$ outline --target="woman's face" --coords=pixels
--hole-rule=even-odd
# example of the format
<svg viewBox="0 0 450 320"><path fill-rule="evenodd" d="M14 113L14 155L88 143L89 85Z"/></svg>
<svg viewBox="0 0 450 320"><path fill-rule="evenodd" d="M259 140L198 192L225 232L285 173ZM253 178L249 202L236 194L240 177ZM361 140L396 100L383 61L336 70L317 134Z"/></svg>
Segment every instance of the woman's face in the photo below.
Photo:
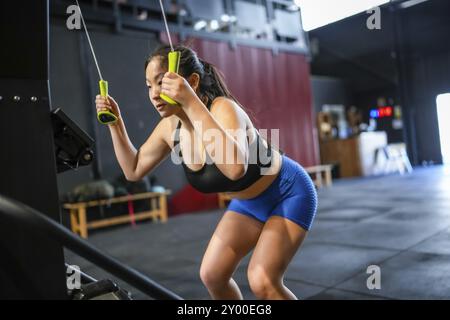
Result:
<svg viewBox="0 0 450 320"><path fill-rule="evenodd" d="M146 83L148 88L148 92L150 100L161 117L168 117L177 113L181 110L179 106L175 106L171 105L166 102L160 97L162 80L164 75L167 71L167 69L163 68L160 57L154 57L149 63L146 69Z"/></svg>

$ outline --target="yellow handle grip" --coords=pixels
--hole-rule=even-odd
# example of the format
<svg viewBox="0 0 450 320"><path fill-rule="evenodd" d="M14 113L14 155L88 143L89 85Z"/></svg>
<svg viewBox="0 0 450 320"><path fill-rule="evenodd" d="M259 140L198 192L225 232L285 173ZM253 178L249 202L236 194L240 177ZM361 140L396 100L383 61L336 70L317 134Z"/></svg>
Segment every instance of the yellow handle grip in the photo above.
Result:
<svg viewBox="0 0 450 320"><path fill-rule="evenodd" d="M170 51L168 55L168 71L171 72L178 73L179 69L179 65L181 56L181 52L179 51ZM160 94L160 97L168 103L172 105L179 105L176 101L164 94Z"/></svg>
<svg viewBox="0 0 450 320"><path fill-rule="evenodd" d="M103 97L107 97L108 95L108 82L104 80L100 80L99 82L100 94Z"/></svg>
<svg viewBox="0 0 450 320"><path fill-rule="evenodd" d="M116 115L110 111L109 110L107 111L101 111L97 113L97 118L100 123L105 124L110 124L115 123L118 119ZM100 95L103 97L108 97L108 82L104 80L99 80Z"/></svg>
<svg viewBox="0 0 450 320"><path fill-rule="evenodd" d="M168 60L169 64L168 68L170 72L178 73L179 69L179 65L180 61L181 53L180 51L170 51L168 55Z"/></svg>

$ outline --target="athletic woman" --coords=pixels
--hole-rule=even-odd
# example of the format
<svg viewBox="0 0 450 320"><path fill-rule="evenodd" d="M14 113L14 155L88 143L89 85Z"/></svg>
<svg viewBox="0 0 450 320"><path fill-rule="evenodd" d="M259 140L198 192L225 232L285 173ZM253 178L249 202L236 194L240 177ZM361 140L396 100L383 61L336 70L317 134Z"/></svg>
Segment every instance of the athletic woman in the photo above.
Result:
<svg viewBox="0 0 450 320"><path fill-rule="evenodd" d="M220 72L211 64L200 59L194 51L184 46L178 46L174 49L181 52L179 73L167 72L169 47L164 45L151 54L145 62L145 72L149 98L159 114L161 119L144 144L138 150L134 147L128 136L118 105L112 97L104 98L96 96L97 111L109 109L118 117L119 121L109 126L116 156L126 178L131 181L138 181L148 174L173 152L180 160L189 183L200 192L227 192L233 198L215 230L204 254L200 269L200 278L213 299L242 299L241 291L232 276L242 258L253 250L247 272L250 288L258 299L296 299L295 295L283 284L283 277L289 263L302 243L311 227L317 207L316 191L310 177L300 165L269 144L259 134L246 112L229 91ZM159 95L163 94L177 101L178 105L167 104ZM249 90L254 90L249 83Z"/></svg>

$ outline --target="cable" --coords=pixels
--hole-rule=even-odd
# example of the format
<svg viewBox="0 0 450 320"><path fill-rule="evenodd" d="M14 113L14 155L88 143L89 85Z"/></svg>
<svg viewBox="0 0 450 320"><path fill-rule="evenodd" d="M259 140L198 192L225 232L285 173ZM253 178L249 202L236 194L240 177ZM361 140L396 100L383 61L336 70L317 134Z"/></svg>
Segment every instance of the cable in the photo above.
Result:
<svg viewBox="0 0 450 320"><path fill-rule="evenodd" d="M171 37L168 26L167 19L166 21L166 16L164 8L162 1L163 0L159 0L163 17L164 22L166 30L166 31L168 38L172 53L174 50L172 42Z"/></svg>
<svg viewBox="0 0 450 320"><path fill-rule="evenodd" d="M83 17L83 16L80 5L79 6L78 0L76 0L77 5L80 13L81 18L84 28L88 41L95 63L100 79L101 80L103 80L103 78L98 64L94 50L92 45L85 21Z"/></svg>
<svg viewBox="0 0 450 320"><path fill-rule="evenodd" d="M91 52L93 56L98 73L100 80L99 82L100 94L102 97L107 98L108 96L108 82L103 79L97 60L91 41L80 6L77 0L76 1L80 14L81 18L84 28L89 44ZM109 109L105 111L99 111L97 114L97 118L100 123L105 124L111 124L116 122L119 118Z"/></svg>
<svg viewBox="0 0 450 320"><path fill-rule="evenodd" d="M179 66L181 53L179 52L181 51L174 51L174 47L173 46L169 29L164 8L162 1L163 0L159 0L162 14L166 30L167 35L169 42L171 50L168 55L168 71L176 73L178 73ZM168 96L162 93L160 93L160 97L164 100L169 104L172 105L178 105L178 103L174 100Z"/></svg>

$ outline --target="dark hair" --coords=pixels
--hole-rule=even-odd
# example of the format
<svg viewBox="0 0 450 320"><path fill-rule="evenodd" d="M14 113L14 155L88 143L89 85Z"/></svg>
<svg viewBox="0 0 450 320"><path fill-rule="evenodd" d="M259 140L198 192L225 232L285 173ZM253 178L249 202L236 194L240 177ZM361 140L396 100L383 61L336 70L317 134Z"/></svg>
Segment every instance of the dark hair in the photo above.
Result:
<svg viewBox="0 0 450 320"><path fill-rule="evenodd" d="M179 69L179 74L185 78L189 77L192 73L196 73L200 76L199 87L201 98L205 97L208 99L207 104L208 110L212 102L216 97L223 96L231 99L240 104L231 93L225 83L223 74L219 71L217 67L210 63L203 60L198 57L195 51L188 47L183 45L174 46L174 51L180 51L181 55ZM164 45L159 47L149 56L145 62L145 70L152 59L156 57L160 57L164 67L168 67L168 54L171 50L171 46Z"/></svg>

